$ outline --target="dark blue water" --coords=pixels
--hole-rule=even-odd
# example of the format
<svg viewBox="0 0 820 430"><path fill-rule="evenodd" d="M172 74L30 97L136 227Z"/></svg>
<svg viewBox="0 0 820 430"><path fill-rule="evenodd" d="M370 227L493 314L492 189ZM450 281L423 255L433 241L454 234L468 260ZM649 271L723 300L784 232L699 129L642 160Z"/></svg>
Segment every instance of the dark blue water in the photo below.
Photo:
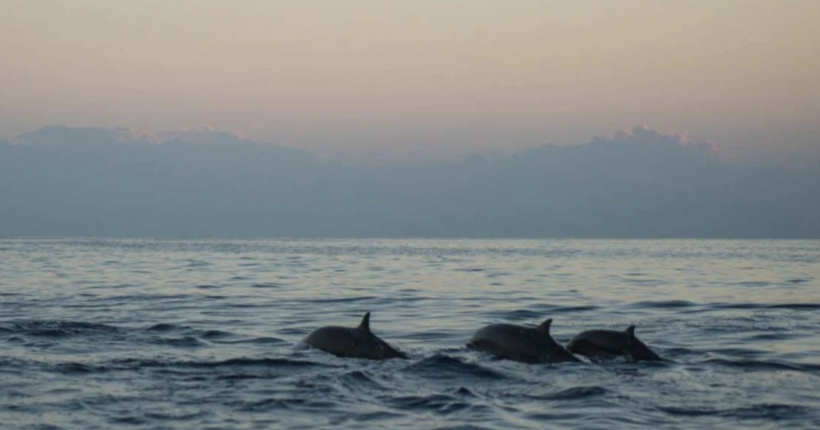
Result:
<svg viewBox="0 0 820 430"><path fill-rule="evenodd" d="M0 240L0 428L60 429L385 428L432 429L457 428L817 428L820 424L820 241L483 241L381 240L181 241L175 240ZM637 327L637 335L669 361L661 363L630 363L531 365L499 360L463 348L473 331L492 322L536 324L553 317L553 334L560 343L584 329ZM371 329L413 358L380 362L337 358L298 344L313 328L330 324L355 326L366 311L372 311Z"/></svg>

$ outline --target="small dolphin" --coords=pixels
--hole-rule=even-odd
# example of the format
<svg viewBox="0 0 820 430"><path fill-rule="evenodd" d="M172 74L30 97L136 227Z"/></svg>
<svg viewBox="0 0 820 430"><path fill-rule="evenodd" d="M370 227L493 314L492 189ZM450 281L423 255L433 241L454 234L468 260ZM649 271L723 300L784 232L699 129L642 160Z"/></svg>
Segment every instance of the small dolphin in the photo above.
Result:
<svg viewBox="0 0 820 430"><path fill-rule="evenodd" d="M477 330L467 345L469 349L487 352L499 357L527 363L543 363L576 362L580 360L569 352L552 338L549 331L553 319L548 319L540 325L534 328L508 324L493 324Z"/></svg>
<svg viewBox="0 0 820 430"><path fill-rule="evenodd" d="M634 361L657 361L662 359L635 336L635 326L630 326L624 331L602 330L593 330L585 331L573 337L567 345L567 349L574 353L592 358L605 359L612 359L620 356L624 356Z"/></svg>
<svg viewBox="0 0 820 430"><path fill-rule="evenodd" d="M359 358L378 360L397 358L408 359L407 355L395 349L371 332L369 325L370 312L364 315L359 327L351 328L336 326L327 326L316 329L302 341L312 347L340 357Z"/></svg>

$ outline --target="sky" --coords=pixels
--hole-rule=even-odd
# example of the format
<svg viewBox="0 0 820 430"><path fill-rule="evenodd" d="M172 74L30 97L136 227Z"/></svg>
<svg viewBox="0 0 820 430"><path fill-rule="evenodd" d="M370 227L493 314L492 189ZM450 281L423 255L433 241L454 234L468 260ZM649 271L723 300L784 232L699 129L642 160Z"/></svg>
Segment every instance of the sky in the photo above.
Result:
<svg viewBox="0 0 820 430"><path fill-rule="evenodd" d="M370 163L432 161L478 153L499 156L546 144L576 145L641 123L662 130L684 131L697 138L716 142L728 157L750 161L797 157L820 148L820 2L812 0L620 0L434 0L299 0L139 0L0 0L0 140L51 125L125 127L149 133L206 126L354 162Z"/></svg>

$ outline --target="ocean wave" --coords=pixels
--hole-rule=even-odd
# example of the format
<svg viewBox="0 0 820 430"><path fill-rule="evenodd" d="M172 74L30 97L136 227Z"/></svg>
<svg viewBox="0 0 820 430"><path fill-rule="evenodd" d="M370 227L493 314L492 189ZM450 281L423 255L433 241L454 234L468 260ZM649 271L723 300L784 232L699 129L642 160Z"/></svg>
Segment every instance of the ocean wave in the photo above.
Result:
<svg viewBox="0 0 820 430"><path fill-rule="evenodd" d="M452 379L461 377L485 379L504 379L508 377L500 372L485 367L478 364L467 362L461 359L447 355L437 354L431 357L425 358L409 366L406 371L413 373L441 379Z"/></svg>
<svg viewBox="0 0 820 430"><path fill-rule="evenodd" d="M789 370L807 372L816 374L820 373L820 364L795 363L771 360L752 360L744 359L732 360L717 358L702 361L701 364L706 364L739 369L746 371L760 371Z"/></svg>
<svg viewBox="0 0 820 430"><path fill-rule="evenodd" d="M741 420L770 420L778 422L794 420L801 420L814 409L803 405L795 405L775 403L764 403L744 407L730 408L695 408L673 407L658 407L659 410L672 415L695 417L711 416Z"/></svg>
<svg viewBox="0 0 820 430"><path fill-rule="evenodd" d="M538 400L578 400L607 395L610 391L603 387L602 386L591 386L582 386L569 388L548 394L538 395L525 395L525 397Z"/></svg>
<svg viewBox="0 0 820 430"><path fill-rule="evenodd" d="M682 300L663 300L661 301L646 301L634 302L629 306L635 308L658 309L669 309L688 308L698 306L698 304L690 301Z"/></svg>
<svg viewBox="0 0 820 430"><path fill-rule="evenodd" d="M3 324L0 329L8 333L20 334L30 336L38 336L52 338L119 333L121 329L115 326L105 324L73 321L23 321Z"/></svg>
<svg viewBox="0 0 820 430"><path fill-rule="evenodd" d="M326 364L309 361L280 358L233 358L219 361L174 361L135 359L126 359L116 360L111 363L130 368L169 367L190 368L218 368L241 367L292 368L322 366L331 366Z"/></svg>

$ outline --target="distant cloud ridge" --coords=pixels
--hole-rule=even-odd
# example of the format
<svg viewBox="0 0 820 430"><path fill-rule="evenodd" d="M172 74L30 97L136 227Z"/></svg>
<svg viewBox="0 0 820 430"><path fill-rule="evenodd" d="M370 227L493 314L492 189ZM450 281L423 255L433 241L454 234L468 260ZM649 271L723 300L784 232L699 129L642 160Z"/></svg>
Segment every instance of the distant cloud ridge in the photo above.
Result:
<svg viewBox="0 0 820 430"><path fill-rule="evenodd" d="M254 141L237 134L205 128L148 135L129 130L56 126L21 135L12 142L0 142L0 237L26 236L265 237L611 237L820 238L820 172L792 171L780 168L755 168L722 162L714 143L690 141L684 133L666 133L642 126L595 139L585 145L565 147L548 145L492 161L476 155L461 162L418 167L364 167L321 161L308 152Z"/></svg>

